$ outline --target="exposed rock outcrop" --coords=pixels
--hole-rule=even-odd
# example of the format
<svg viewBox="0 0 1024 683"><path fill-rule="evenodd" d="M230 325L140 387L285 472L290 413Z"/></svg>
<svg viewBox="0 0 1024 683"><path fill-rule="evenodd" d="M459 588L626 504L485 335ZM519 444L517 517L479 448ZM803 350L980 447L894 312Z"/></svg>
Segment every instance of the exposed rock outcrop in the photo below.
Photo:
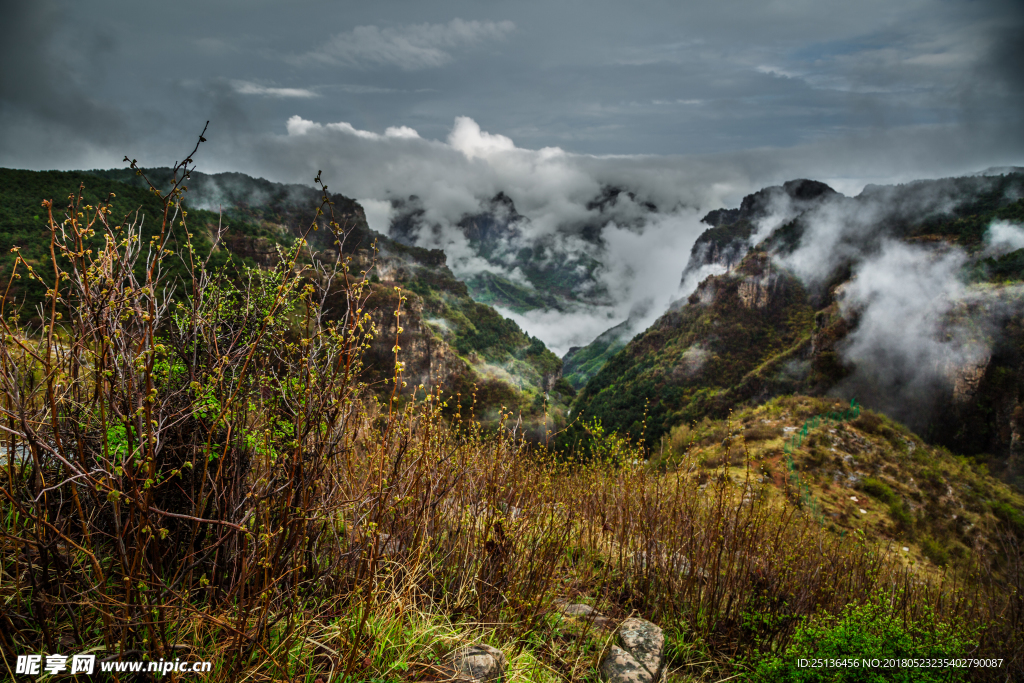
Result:
<svg viewBox="0 0 1024 683"><path fill-rule="evenodd" d="M769 307L781 292L786 283L778 273L773 270L771 259L768 255L756 253L751 255L744 265L742 278L737 287L737 295L740 303L744 308L763 310Z"/></svg>
<svg viewBox="0 0 1024 683"><path fill-rule="evenodd" d="M620 625L619 637L623 646L633 657L642 666L656 679L660 673L663 662L664 636L661 628L646 620L634 617L626 620Z"/></svg>
<svg viewBox="0 0 1024 683"><path fill-rule="evenodd" d="M605 630L610 630L614 628L614 621L589 605L578 603L561 603L558 608L559 613L566 617L574 619L580 619L589 622L597 628Z"/></svg>
<svg viewBox="0 0 1024 683"><path fill-rule="evenodd" d="M653 675L646 669L627 651L613 644L600 665L600 673L602 680L608 683L653 683L654 679Z"/></svg>
<svg viewBox="0 0 1024 683"><path fill-rule="evenodd" d="M953 381L953 400L955 405L963 405L971 401L977 394L988 369L992 354L984 354L982 358L970 363L952 368L951 373Z"/></svg>
<svg viewBox="0 0 1024 683"><path fill-rule="evenodd" d="M696 240L681 278L681 284L685 285L687 281L699 276L730 271L739 265L750 249L756 245L752 244L763 220L773 217L778 221L789 220L838 195L831 187L818 181L799 179L787 182L780 186L769 187L745 197L739 209L721 209L709 212L701 221L712 226Z"/></svg>
<svg viewBox="0 0 1024 683"><path fill-rule="evenodd" d="M373 294L369 302L368 311L375 328L375 337L365 355L372 376L381 379L390 378L394 363L394 345L399 345L399 360L404 363L403 378L410 387L417 387L421 385L430 390L436 387L450 388L457 377L469 372L469 367L446 341L436 334L425 321L422 303L414 298L403 307L403 314L400 319L394 315L398 302L396 294L389 287L381 286ZM403 332L397 333L399 325Z"/></svg>

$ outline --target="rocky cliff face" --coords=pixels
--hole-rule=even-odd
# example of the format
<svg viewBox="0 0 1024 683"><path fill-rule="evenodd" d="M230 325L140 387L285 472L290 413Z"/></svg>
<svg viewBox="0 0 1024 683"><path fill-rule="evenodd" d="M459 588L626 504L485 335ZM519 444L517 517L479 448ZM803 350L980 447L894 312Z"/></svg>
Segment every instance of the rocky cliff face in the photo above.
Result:
<svg viewBox="0 0 1024 683"><path fill-rule="evenodd" d="M954 405L964 406L976 398L991 361L991 354L985 354L982 358L976 361L954 366L948 369L952 379L952 398Z"/></svg>
<svg viewBox="0 0 1024 683"><path fill-rule="evenodd" d="M737 286L737 295L740 305L746 308L763 310L779 299L786 282L777 272L773 272L771 259L763 254L752 255L752 260L756 262L756 266L753 262L748 270L754 271L754 273L742 277Z"/></svg>
<svg viewBox="0 0 1024 683"><path fill-rule="evenodd" d="M436 265L437 258L415 259L392 248L375 256L363 251L352 256L357 271L370 273L369 296L365 304L375 328L375 338L363 356L368 379L382 387L394 376L396 344L399 348L398 359L404 365L402 394L440 389L448 396L462 395L460 401L467 408L473 404L478 417L486 420L495 417L499 406L522 414L525 432L540 439L544 431L561 425L566 402L574 392L562 381L561 362L538 339L530 338L513 322L502 317L490 307L471 300L466 285L456 279L443 263ZM398 308L400 295L404 297L400 326L394 313Z"/></svg>
<svg viewBox="0 0 1024 683"><path fill-rule="evenodd" d="M401 323L402 333L398 334L399 320L394 314L398 303L397 293L388 285L371 285L373 290L367 302L374 328L375 337L363 358L376 381L389 379L394 367L395 355L393 347L399 345L398 360L404 364L403 379L412 390L422 386L428 393L438 389L449 391L463 382L471 381L472 372L469 363L461 358L450 345L424 318L423 300L413 293L402 309Z"/></svg>

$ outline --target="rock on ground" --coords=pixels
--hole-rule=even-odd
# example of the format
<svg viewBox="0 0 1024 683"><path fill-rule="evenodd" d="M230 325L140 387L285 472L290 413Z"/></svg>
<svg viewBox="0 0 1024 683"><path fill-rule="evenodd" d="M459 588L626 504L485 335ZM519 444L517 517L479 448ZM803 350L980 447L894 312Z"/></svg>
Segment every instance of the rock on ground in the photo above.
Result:
<svg viewBox="0 0 1024 683"><path fill-rule="evenodd" d="M653 683L654 678L650 672L637 662L635 658L628 652L617 646L612 646L600 665L600 673L602 680L608 683Z"/></svg>
<svg viewBox="0 0 1024 683"><path fill-rule="evenodd" d="M664 636L660 627L648 621L637 618L629 618L620 625L619 638L622 647L612 646L600 665L601 678L607 683L652 683L658 680L661 673L664 644Z"/></svg>
<svg viewBox="0 0 1024 683"><path fill-rule="evenodd" d="M478 683L501 683L505 678L507 661L501 650L485 644L477 644L456 651L452 656L452 664L456 671L456 680L460 681Z"/></svg>
<svg viewBox="0 0 1024 683"><path fill-rule="evenodd" d="M580 603L568 604L559 607L559 612L565 616L574 617L582 617L597 616L599 613L591 606Z"/></svg>
<svg viewBox="0 0 1024 683"><path fill-rule="evenodd" d="M563 616L576 619L582 619L589 622L595 627L604 630L613 630L615 625L613 620L605 616L601 613L591 606L580 603L571 603L564 602L559 603L558 610Z"/></svg>
<svg viewBox="0 0 1024 683"><path fill-rule="evenodd" d="M651 622L638 618L631 618L624 621L620 626L619 636L623 646L634 658L638 662L656 678L660 672L664 647L664 636L661 628Z"/></svg>

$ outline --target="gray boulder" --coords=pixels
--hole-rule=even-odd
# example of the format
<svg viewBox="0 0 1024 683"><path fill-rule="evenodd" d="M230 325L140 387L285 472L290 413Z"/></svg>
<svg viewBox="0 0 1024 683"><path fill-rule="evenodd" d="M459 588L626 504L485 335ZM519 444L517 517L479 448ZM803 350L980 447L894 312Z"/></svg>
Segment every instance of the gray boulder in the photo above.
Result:
<svg viewBox="0 0 1024 683"><path fill-rule="evenodd" d="M485 644L477 644L456 651L452 656L452 665L456 673L456 680L468 683L501 683L505 678L507 661L501 650Z"/></svg>
<svg viewBox="0 0 1024 683"><path fill-rule="evenodd" d="M654 679L651 673L645 668L628 652L617 646L613 645L600 664L600 671L601 679L607 683L653 683Z"/></svg>
<svg viewBox="0 0 1024 683"><path fill-rule="evenodd" d="M614 629L615 624L613 620L605 616L601 613L591 606L580 603L574 603L562 602L557 604L559 612L566 617L585 620L597 628L604 630L610 630Z"/></svg>
<svg viewBox="0 0 1024 683"><path fill-rule="evenodd" d="M619 636L624 648L655 678L659 675L662 664L664 645L664 636L661 628L651 622L638 618L629 618L620 625Z"/></svg>
<svg viewBox="0 0 1024 683"><path fill-rule="evenodd" d="M600 667L601 678L607 683L652 683L659 680L663 662L664 636L660 627L648 621L638 618L629 618L620 624L619 637L621 647L613 646L602 661Z"/></svg>
<svg viewBox="0 0 1024 683"><path fill-rule="evenodd" d="M566 616L573 617L586 617L597 616L600 614L592 606L580 603L575 603L573 604L563 604L558 608L560 613Z"/></svg>

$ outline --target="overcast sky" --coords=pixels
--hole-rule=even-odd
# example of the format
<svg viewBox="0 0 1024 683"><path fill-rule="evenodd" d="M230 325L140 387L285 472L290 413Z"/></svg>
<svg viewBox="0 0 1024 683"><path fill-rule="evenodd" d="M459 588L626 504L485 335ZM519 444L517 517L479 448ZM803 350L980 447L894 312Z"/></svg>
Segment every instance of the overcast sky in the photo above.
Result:
<svg viewBox="0 0 1024 683"><path fill-rule="evenodd" d="M428 140L446 140L457 117L470 117L486 132L509 137L520 148L554 147L584 155L718 156L736 165L736 153L777 148L788 150L780 169L752 167L751 174L824 172L850 178L940 174L1024 161L1024 2L925 0L762 0L714 2L629 2L295 1L286 3L245 0L161 3L36 0L4 3L3 67L0 71L0 164L31 168L117 166L126 153L148 164L167 163L211 119L206 168L269 171L238 150L258 138L286 135L290 116L324 124L344 122L358 130L382 134L389 128L409 127ZM846 172L833 156L849 151L853 167Z"/></svg>

